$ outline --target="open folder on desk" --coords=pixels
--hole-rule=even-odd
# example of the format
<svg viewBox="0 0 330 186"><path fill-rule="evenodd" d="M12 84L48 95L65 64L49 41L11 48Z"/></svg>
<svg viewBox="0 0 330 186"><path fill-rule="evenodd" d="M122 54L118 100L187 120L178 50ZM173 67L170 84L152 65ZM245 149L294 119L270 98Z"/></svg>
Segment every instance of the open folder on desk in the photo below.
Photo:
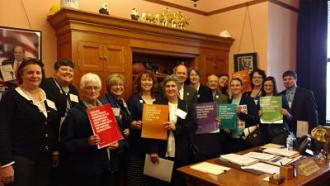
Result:
<svg viewBox="0 0 330 186"><path fill-rule="evenodd" d="M147 154L146 153L145 160L144 169L143 174L158 179L168 182L171 182L172 174L173 170L174 162L166 159L160 158L159 159L159 163L157 164L152 163L151 160L150 156Z"/></svg>

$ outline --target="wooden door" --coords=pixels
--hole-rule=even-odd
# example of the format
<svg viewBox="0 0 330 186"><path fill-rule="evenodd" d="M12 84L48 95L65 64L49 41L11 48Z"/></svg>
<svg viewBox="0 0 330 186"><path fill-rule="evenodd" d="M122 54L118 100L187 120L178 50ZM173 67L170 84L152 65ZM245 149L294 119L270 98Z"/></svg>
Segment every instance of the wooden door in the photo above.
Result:
<svg viewBox="0 0 330 186"><path fill-rule="evenodd" d="M104 66L103 70L106 72L110 72L123 73L125 72L125 68L127 68L127 66L125 64L125 47L123 46L109 44L105 44L103 48L104 54L103 53L104 59Z"/></svg>
<svg viewBox="0 0 330 186"><path fill-rule="evenodd" d="M103 49L103 45L102 44L97 42L83 41L79 41L78 46L78 68L80 71L97 72L103 71L104 61Z"/></svg>

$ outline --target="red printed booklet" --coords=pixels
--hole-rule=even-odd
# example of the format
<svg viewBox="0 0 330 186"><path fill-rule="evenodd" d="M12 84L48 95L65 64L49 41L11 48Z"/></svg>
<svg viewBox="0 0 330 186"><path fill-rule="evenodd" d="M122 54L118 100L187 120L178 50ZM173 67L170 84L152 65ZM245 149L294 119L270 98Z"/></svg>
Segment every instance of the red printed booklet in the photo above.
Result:
<svg viewBox="0 0 330 186"><path fill-rule="evenodd" d="M94 135L95 135L99 136L100 140L98 147L100 149L108 146L113 142L119 140L123 138L113 113L111 105L108 104L100 106L89 109L86 110L89 118L90 122Z"/></svg>

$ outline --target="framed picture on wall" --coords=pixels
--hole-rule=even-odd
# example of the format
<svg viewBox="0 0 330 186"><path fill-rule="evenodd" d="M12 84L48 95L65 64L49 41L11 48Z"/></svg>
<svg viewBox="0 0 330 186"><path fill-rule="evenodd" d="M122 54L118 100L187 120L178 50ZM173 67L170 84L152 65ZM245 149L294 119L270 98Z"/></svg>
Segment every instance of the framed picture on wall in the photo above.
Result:
<svg viewBox="0 0 330 186"><path fill-rule="evenodd" d="M41 47L42 35L41 31L7 27L0 27L0 92L3 91L6 87L7 82L14 82L16 79L15 75L18 65L23 60L21 59L32 58L41 59Z"/></svg>
<svg viewBox="0 0 330 186"><path fill-rule="evenodd" d="M257 53L246 53L244 54L234 54L234 70L235 72L239 71L248 70L250 74L256 67L257 69Z"/></svg>

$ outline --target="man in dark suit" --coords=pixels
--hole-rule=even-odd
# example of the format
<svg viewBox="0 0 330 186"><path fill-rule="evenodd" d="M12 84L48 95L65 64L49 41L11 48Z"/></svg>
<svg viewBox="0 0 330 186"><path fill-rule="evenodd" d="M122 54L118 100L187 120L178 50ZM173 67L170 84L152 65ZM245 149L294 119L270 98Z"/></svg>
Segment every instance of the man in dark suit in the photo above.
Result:
<svg viewBox="0 0 330 186"><path fill-rule="evenodd" d="M187 81L188 75L188 70L186 66L182 64L180 64L176 66L173 71L174 71L174 75L178 78L180 86L179 93L179 95L180 99L184 100L187 104L196 103L197 101L197 91L193 88L185 84L186 79Z"/></svg>
<svg viewBox="0 0 330 186"><path fill-rule="evenodd" d="M281 94L286 96L292 115L292 119L289 120L289 126L290 130L296 134L297 128L297 121L308 121L308 128L309 132L318 125L318 115L317 106L313 92L310 90L303 88L297 86L297 76L296 72L288 70L288 71L284 72L282 76L284 86L287 90L282 91Z"/></svg>
<svg viewBox="0 0 330 186"><path fill-rule="evenodd" d="M13 78L13 80L7 81L5 83L8 88L15 88L18 84L17 80L16 79L16 72L20 64L24 61L25 55L25 51L23 47L19 45L18 45L14 47L13 52L13 59L6 60L2 62L2 65L11 65L13 70L12 74Z"/></svg>

